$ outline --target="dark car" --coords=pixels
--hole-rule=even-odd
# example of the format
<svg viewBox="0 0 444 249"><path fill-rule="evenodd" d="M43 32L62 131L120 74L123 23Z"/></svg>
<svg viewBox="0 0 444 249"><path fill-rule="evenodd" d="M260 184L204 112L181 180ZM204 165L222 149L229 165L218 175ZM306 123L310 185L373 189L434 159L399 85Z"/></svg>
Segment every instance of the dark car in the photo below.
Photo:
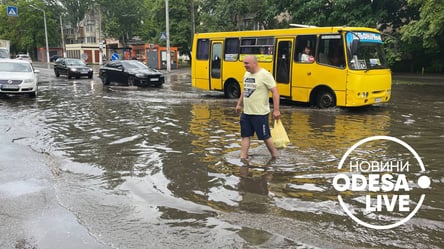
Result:
<svg viewBox="0 0 444 249"><path fill-rule="evenodd" d="M62 57L60 56L56 54L57 55L52 55L50 58L50 62L54 62L58 59Z"/></svg>
<svg viewBox="0 0 444 249"><path fill-rule="evenodd" d="M85 64L82 60L78 59L70 58L60 58L55 61L54 68L55 76L58 77L61 75L66 75L68 79L73 78L71 77L76 77L77 79L83 76L86 76L91 79L93 76L93 69Z"/></svg>
<svg viewBox="0 0 444 249"><path fill-rule="evenodd" d="M108 85L112 82L123 83L129 86L155 86L160 87L164 82L164 75L160 71L150 68L144 64L136 60L116 60L108 63L102 66L99 71L99 75L104 85Z"/></svg>

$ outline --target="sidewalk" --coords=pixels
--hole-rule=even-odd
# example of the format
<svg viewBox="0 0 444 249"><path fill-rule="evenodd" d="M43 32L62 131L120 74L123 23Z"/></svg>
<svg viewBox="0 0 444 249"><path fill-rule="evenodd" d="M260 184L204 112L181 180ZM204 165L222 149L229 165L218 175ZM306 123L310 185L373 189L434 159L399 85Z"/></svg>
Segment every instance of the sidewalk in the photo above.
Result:
<svg viewBox="0 0 444 249"><path fill-rule="evenodd" d="M442 74L428 74L420 75L422 74L404 73L392 73L392 77L394 80L413 81L421 82L434 83L444 83L444 75Z"/></svg>

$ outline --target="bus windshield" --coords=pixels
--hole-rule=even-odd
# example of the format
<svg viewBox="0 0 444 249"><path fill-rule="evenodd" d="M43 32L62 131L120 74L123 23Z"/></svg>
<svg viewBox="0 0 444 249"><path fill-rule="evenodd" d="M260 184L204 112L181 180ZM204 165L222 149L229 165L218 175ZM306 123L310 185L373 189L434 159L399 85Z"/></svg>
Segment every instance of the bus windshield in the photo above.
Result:
<svg viewBox="0 0 444 249"><path fill-rule="evenodd" d="M346 36L348 60L350 69L355 70L385 69L389 68L384 54L382 40L381 35L377 33L367 32L348 32Z"/></svg>

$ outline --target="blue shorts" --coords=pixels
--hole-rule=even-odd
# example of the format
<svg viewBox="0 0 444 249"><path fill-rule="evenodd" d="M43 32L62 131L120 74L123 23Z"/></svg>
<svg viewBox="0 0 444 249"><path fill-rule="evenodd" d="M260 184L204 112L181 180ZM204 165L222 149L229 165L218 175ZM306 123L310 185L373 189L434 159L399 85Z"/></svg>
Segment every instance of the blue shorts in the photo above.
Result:
<svg viewBox="0 0 444 249"><path fill-rule="evenodd" d="M269 116L268 114L262 115L250 115L242 113L240 118L241 136L242 137L250 137L254 135L255 132L256 134L258 139L261 140L265 140L271 137L269 123Z"/></svg>

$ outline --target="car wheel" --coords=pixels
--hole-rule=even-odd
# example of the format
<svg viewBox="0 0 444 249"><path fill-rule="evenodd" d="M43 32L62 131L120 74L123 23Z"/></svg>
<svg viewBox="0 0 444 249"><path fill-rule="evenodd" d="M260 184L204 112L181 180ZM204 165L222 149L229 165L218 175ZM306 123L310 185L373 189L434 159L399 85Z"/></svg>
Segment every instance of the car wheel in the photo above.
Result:
<svg viewBox="0 0 444 249"><path fill-rule="evenodd" d="M72 76L69 70L67 73L67 78L70 79L72 78Z"/></svg>
<svg viewBox="0 0 444 249"><path fill-rule="evenodd" d="M38 94L38 89L37 86L35 91L28 94L30 98L36 98Z"/></svg>
<svg viewBox="0 0 444 249"><path fill-rule="evenodd" d="M79 79L80 77L80 75L78 75L74 78Z"/></svg>
<svg viewBox="0 0 444 249"><path fill-rule="evenodd" d="M60 76L60 74L56 69L55 71L55 76L58 77Z"/></svg>
<svg viewBox="0 0 444 249"><path fill-rule="evenodd" d="M134 76L129 76L128 79L128 86L135 86L136 81Z"/></svg>
<svg viewBox="0 0 444 249"><path fill-rule="evenodd" d="M93 75L94 74L90 74L89 76L88 74L88 78L91 79L92 79Z"/></svg>
<svg viewBox="0 0 444 249"><path fill-rule="evenodd" d="M105 85L109 85L110 83L110 82L106 74L103 74L101 77L102 83Z"/></svg>

